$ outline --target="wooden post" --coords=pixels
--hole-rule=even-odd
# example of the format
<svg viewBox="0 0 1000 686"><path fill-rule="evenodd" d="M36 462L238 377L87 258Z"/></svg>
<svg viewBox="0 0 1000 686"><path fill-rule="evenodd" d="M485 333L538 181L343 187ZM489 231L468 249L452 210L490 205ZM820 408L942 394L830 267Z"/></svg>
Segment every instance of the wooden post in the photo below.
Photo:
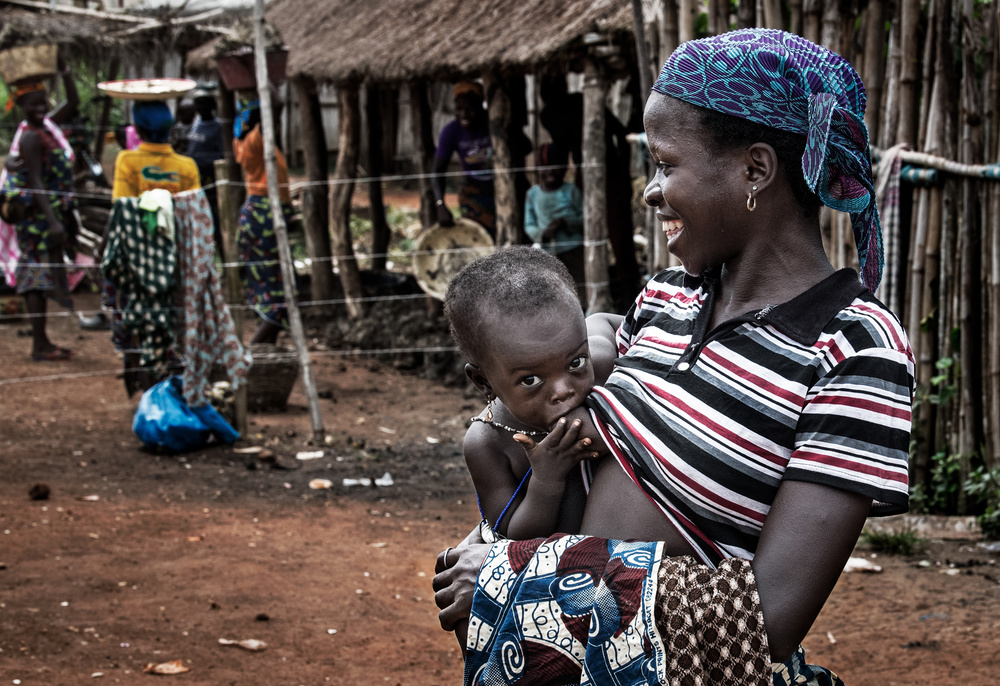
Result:
<svg viewBox="0 0 1000 686"><path fill-rule="evenodd" d="M584 64L583 103L584 126L583 130L584 202L584 237L587 304L585 310L587 314L612 311L608 267L608 238L606 208L606 180L605 105L607 85L602 65L593 57L587 57Z"/></svg>
<svg viewBox="0 0 1000 686"><path fill-rule="evenodd" d="M237 209L232 205L233 195L229 192L233 179L229 178L230 166L224 158L214 162L216 180L220 226L224 244L220 248L226 263L223 273L227 301L229 305L237 337L243 342L244 304L241 272L241 267L237 265L239 259L237 244ZM234 391L234 416L235 428L241 435L245 435L247 430L247 384L243 383Z"/></svg>
<svg viewBox="0 0 1000 686"><path fill-rule="evenodd" d="M313 300L323 302L331 300L334 296L334 278L329 223L329 209L326 201L328 190L328 167L329 163L321 107L315 82L306 76L293 79L293 86L298 101L301 118L304 165L308 185L302 192L303 221L308 253L312 261L311 276L311 290ZM325 311L328 306L321 306Z"/></svg>
<svg viewBox="0 0 1000 686"><path fill-rule="evenodd" d="M435 211L435 200L430 181L432 170L432 160L435 148L430 120L430 107L427 99L426 84L422 81L414 81L409 84L412 129L411 130L415 145L414 160L414 167L419 177L420 199L420 217L422 226L427 229L436 222Z"/></svg>
<svg viewBox="0 0 1000 686"><path fill-rule="evenodd" d="M864 69L864 82L868 97L868 104L865 114L865 122L869 130L869 139L873 142L878 140L881 110L881 104L886 65L884 55L886 38L885 29L885 6L883 0L869 0L866 19L867 29L865 36L863 65Z"/></svg>
<svg viewBox="0 0 1000 686"><path fill-rule="evenodd" d="M340 132L338 158L330 195L330 212L334 253L349 316L353 319L363 316L365 309L358 265L354 255L350 227L351 198L353 194L359 155L360 137L359 89L357 83L344 83L338 89Z"/></svg>
<svg viewBox="0 0 1000 686"><path fill-rule="evenodd" d="M321 444L324 439L324 428L318 402L318 397L312 373L310 357L306 345L300 312L295 297L295 275L284 216L281 207L274 133L274 121L266 62L266 46L264 32L264 0L256 0L254 17L256 77L261 113L261 126L263 137L265 165L269 198L272 210L273 224L278 243L286 306L302 372L302 376L309 407L314 443Z"/></svg>
<svg viewBox="0 0 1000 686"><path fill-rule="evenodd" d="M368 132L368 175L370 179L367 189L372 223L372 269L382 271L386 268L386 258L390 237L390 228L386 218L381 179L384 170L383 159L383 114L381 104L382 90L378 87L369 83L366 88L366 116Z"/></svg>
<svg viewBox="0 0 1000 686"><path fill-rule="evenodd" d="M700 3L696 0L679 0L678 23L678 39L680 44L695 38L695 21L697 17Z"/></svg>
<svg viewBox="0 0 1000 686"><path fill-rule="evenodd" d="M784 21L782 13L782 8L780 0L763 0L762 4L763 10L763 25L765 28L778 29L784 29Z"/></svg>
<svg viewBox="0 0 1000 686"><path fill-rule="evenodd" d="M105 96L102 103L101 112L97 123L97 127L95 133L94 158L99 164L102 162L105 142L105 134L108 127L112 102L111 97ZM108 79L116 80L119 69L119 58L113 57L110 63L108 73Z"/></svg>
<svg viewBox="0 0 1000 686"><path fill-rule="evenodd" d="M505 90L503 79L497 74L488 73L483 76L488 100L489 126L494 168L494 194L496 213L496 246L517 244L519 240L521 210L517 206L515 180L515 173L511 171L514 165L508 133L511 116L511 102Z"/></svg>
<svg viewBox="0 0 1000 686"><path fill-rule="evenodd" d="M900 41L900 74L898 83L899 91L899 121L895 142L915 144L917 138L917 116L919 60L918 55L918 31L921 9L919 0L901 0Z"/></svg>

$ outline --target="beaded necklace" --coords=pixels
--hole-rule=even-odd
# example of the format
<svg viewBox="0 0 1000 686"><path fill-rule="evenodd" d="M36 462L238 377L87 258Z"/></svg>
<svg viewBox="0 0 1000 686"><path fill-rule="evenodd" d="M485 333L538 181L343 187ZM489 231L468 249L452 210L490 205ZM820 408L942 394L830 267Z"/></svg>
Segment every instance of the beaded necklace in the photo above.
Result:
<svg viewBox="0 0 1000 686"><path fill-rule="evenodd" d="M502 429L515 433L522 434L530 437L543 436L548 435L548 432L531 430L516 429L495 421L483 418L479 416L475 416L470 419L474 422L477 421Z"/></svg>

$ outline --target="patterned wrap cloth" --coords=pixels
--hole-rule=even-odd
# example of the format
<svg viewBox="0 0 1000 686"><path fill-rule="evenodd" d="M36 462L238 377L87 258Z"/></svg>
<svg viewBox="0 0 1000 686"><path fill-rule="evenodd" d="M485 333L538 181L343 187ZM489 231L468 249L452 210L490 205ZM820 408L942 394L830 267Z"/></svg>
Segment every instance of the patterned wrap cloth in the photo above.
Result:
<svg viewBox="0 0 1000 686"><path fill-rule="evenodd" d="M876 202L867 129L863 120L866 103L865 88L856 71L843 57L798 36L777 29L743 29L681 44L669 57L652 89L691 104L807 137L802 167L806 182L827 207L850 213L863 283L874 293L879 283L884 262L881 228Z"/></svg>
<svg viewBox="0 0 1000 686"><path fill-rule="evenodd" d="M199 407L209 403L210 377L213 367L217 366L225 371L233 388L238 388L246 379L253 359L239 341L231 314L225 300L221 279L214 265L214 225L207 196L202 188L173 195L174 209L179 246L179 280L183 303L182 348L185 365L182 377L184 399L190 407Z"/></svg>
<svg viewBox="0 0 1000 686"><path fill-rule="evenodd" d="M464 680L465 685L593 684L706 686L710 684L738 684L742 686L844 686L830 671L805 664L801 647L786 663L771 663L755 579L748 560L728 558L715 570L688 557L663 557L663 543L608 540L594 537L558 534L546 539L494 543L481 568L469 624Z"/></svg>
<svg viewBox="0 0 1000 686"><path fill-rule="evenodd" d="M67 269L50 265L62 263L63 250L72 258L76 253L71 240L62 250L50 251L48 243L48 223L44 214L33 207L33 195L26 168L10 175L4 168L0 173L0 190L6 202L23 205L30 213L14 226L0 220L0 263L8 286L15 286L18 294L39 289L61 305L72 308L67 279ZM43 127L35 130L42 136L45 155L42 166L42 183L45 191L50 191L49 201L56 217L65 224L75 206L72 168L74 156L71 146L57 125L47 117L43 121ZM19 155L21 136L30 126L23 120L17 128L10 149L10 155Z"/></svg>
<svg viewBox="0 0 1000 686"><path fill-rule="evenodd" d="M155 228L150 232L146 227L137 197L122 197L115 201L107 231L107 244L101 266L104 277L114 289L118 305L121 306L121 327L141 349L139 365L165 375L168 361L168 352L173 345L176 315L174 304L178 247L172 237Z"/></svg>
<svg viewBox="0 0 1000 686"><path fill-rule="evenodd" d="M286 329L289 327L284 292L283 280L270 200L267 196L249 195L240 209L239 215L238 252L243 274L245 296L248 304L263 320ZM291 206L282 202L281 209L287 221L291 213Z"/></svg>

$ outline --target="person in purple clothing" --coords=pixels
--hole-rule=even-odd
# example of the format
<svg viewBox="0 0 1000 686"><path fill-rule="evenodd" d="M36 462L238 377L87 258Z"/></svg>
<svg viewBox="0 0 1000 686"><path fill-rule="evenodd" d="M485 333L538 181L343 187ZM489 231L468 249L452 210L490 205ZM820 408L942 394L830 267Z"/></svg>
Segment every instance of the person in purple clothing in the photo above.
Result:
<svg viewBox="0 0 1000 686"><path fill-rule="evenodd" d="M453 93L455 105L455 120L446 125L440 133L433 169L432 187L436 200L437 220L443 227L455 224L453 217L445 202L445 191L444 174L454 154L458 154L463 173L461 185L458 192L461 216L481 224L493 237L496 231L491 142L486 111L483 107L483 90L480 84L469 81L462 81L455 85Z"/></svg>

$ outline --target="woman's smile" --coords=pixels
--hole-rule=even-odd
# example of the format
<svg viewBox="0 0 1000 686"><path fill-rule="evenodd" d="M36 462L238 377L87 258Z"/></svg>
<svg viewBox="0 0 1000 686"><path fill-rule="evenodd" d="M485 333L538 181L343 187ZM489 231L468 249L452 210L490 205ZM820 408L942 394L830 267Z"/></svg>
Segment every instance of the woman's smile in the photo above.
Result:
<svg viewBox="0 0 1000 686"><path fill-rule="evenodd" d="M674 219L672 220L668 220L662 221L662 229L668 241L672 240L682 232L684 228L684 225L682 221L678 219Z"/></svg>

